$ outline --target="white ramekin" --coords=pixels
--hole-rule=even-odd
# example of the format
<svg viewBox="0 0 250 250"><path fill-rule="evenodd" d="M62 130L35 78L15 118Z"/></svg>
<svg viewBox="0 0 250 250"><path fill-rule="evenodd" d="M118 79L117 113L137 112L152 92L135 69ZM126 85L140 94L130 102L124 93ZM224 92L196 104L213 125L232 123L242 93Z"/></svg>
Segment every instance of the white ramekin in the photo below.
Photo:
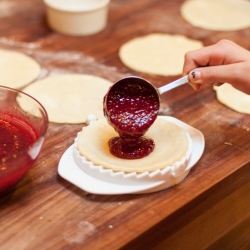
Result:
<svg viewBox="0 0 250 250"><path fill-rule="evenodd" d="M186 132L187 137L188 141L188 149L185 155L178 161L171 166L166 166L165 168L156 170L151 172L146 172L138 173L134 172L126 173L122 171L114 171L111 169L104 168L103 166L97 165L90 161L83 155L79 152L77 144L78 144L78 139L81 133L80 131L76 136L74 143L74 149L73 153L75 161L80 168L82 170L91 176L106 182L118 184L129 185L142 185L146 183L158 182L162 181L167 183L168 187L176 184L181 180L186 177L187 168L188 162L191 156L192 148L192 140L188 132ZM89 118L90 123L95 122L92 116L90 120ZM81 128L84 130L86 127Z"/></svg>
<svg viewBox="0 0 250 250"><path fill-rule="evenodd" d="M50 28L59 33L67 35L78 36L83 36L95 34L101 31L105 28L107 24L108 14L108 9L110 0L44 0L46 8L47 17L47 21Z"/></svg>

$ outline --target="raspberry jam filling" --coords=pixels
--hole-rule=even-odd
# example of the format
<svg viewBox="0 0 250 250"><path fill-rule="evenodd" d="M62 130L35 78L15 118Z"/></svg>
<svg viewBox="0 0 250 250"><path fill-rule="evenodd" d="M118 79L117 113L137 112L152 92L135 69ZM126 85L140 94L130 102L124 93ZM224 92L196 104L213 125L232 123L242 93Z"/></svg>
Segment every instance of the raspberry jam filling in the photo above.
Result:
<svg viewBox="0 0 250 250"><path fill-rule="evenodd" d="M104 114L108 122L116 131L120 136L112 138L109 141L110 152L114 155L120 158L131 159L136 159L145 157L153 151L155 145L153 140L144 136L143 136L156 119L159 108L159 98L155 89L143 81L139 78L124 78L114 85L106 95L104 98Z"/></svg>

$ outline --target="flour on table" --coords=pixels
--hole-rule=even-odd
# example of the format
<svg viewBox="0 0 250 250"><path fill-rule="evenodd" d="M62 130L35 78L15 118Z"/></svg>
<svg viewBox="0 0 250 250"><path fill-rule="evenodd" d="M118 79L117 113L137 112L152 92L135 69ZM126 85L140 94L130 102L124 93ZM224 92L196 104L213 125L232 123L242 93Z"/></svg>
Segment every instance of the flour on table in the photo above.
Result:
<svg viewBox="0 0 250 250"><path fill-rule="evenodd" d="M108 91L112 83L109 81L100 77L82 74L66 74L62 75L45 78L27 86L23 91L29 94L38 100L45 108L48 114L50 122L74 124L86 122L86 119L89 114L93 114L97 118L103 117L103 97Z"/></svg>
<svg viewBox="0 0 250 250"><path fill-rule="evenodd" d="M221 31L231 31L238 30L250 27L250 1L244 0L188 0L183 3L181 7L181 14L184 19L191 24L196 27L202 28L210 30Z"/></svg>
<svg viewBox="0 0 250 250"><path fill-rule="evenodd" d="M174 35L155 33L144 36L135 38L129 41L122 45L119 51L119 56L122 62L128 67L136 71L146 73L165 76L170 75L178 75L182 74L182 70L184 61L184 54L188 51L199 49L203 47L202 41L193 40L181 35Z"/></svg>

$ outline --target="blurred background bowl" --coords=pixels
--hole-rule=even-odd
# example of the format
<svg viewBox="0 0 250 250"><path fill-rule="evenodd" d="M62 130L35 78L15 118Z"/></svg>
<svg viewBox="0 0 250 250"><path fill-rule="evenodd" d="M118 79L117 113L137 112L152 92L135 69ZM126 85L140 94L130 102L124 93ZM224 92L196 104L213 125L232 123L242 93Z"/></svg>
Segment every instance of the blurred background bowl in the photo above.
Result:
<svg viewBox="0 0 250 250"><path fill-rule="evenodd" d="M39 154L44 141L44 137L48 124L48 117L45 109L37 100L21 91L2 86L0 86L0 195L6 194L9 191L21 180L33 165Z"/></svg>
<svg viewBox="0 0 250 250"><path fill-rule="evenodd" d="M47 22L51 29L59 33L74 36L82 36L91 35L97 33L101 31L105 28L107 24L108 14L108 9L110 0L44 0L46 8L47 18Z"/></svg>

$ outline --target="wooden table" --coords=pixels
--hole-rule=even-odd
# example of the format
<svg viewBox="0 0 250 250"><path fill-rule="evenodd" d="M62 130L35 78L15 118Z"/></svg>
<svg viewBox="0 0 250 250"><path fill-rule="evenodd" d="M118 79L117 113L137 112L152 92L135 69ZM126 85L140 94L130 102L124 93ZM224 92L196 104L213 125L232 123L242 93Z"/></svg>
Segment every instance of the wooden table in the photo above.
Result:
<svg viewBox="0 0 250 250"><path fill-rule="evenodd" d="M164 95L162 99L160 114L173 116L198 129L204 134L206 144L204 153L198 163L193 168L185 180L178 185L156 193L136 195L98 195L87 193L60 177L57 172L58 163L65 150L72 144L76 134L83 125L49 124L44 146L37 162L28 174L18 185L16 190L0 199L0 250L23 249L27 250L62 249L223 249L230 247L234 249L249 249L250 243L250 194L250 117L233 111L218 103L215 98L215 94L211 87L206 87L196 93L190 86L186 85ZM202 41L206 45L210 45L224 38L232 40L246 48L250 48L250 29L232 32L214 32L193 27L182 19L179 9L183 0L145 0L141 1L127 0L111 0L108 25L105 30L95 35L84 37L70 37L55 33L48 28L45 18L45 8L42 0L14 0L10 1L0 0L0 47L24 52L36 59L42 66L41 78L52 75L67 73L80 73L98 75L114 82L124 76L134 74L146 78L158 87L179 77L163 77L137 73L125 67L118 58L119 47L125 42L134 37L156 32L160 33L179 34Z"/></svg>

